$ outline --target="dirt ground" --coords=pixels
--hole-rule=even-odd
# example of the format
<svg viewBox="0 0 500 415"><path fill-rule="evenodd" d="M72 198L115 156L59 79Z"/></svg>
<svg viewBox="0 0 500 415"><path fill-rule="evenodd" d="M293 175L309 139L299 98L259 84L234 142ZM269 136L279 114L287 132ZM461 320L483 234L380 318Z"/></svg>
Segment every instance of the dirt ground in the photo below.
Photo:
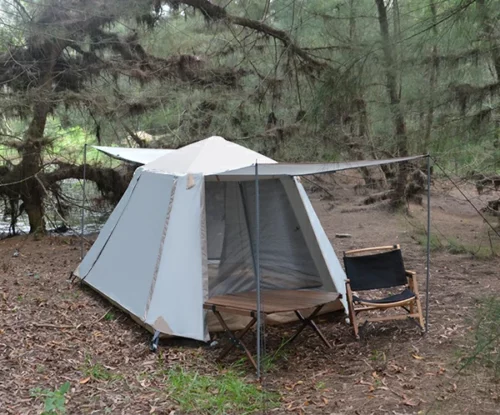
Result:
<svg viewBox="0 0 500 415"><path fill-rule="evenodd" d="M36 414L42 412L42 401L32 393L37 388L56 388L68 381L72 385L66 396L66 411L71 414L181 414L176 397L168 394L165 387L166 377L158 368L176 365L203 373L222 372L227 365L214 364L219 348L197 343L174 340L161 341L160 354L152 354L148 348L150 334L91 290L69 282L68 277L79 261L79 240L71 237L47 237L40 241L24 236L0 241L0 414ZM334 345L333 350L325 350L319 340L307 329L287 351L269 367L262 387L280 393L279 406L270 412L278 414L410 414L425 413L448 414L499 414L500 391L486 370L468 371L458 376L459 359L471 339L477 300L500 291L498 272L500 261L497 257L487 258L469 253L453 254L447 249L432 252L429 333L423 337L411 322L390 322L366 326L361 341L356 341L341 315L320 318L319 326ZM323 192L312 193L315 208L337 252L352 248L398 243L402 245L407 268L417 271L421 292L425 287L425 253L421 243L426 206L410 205L410 216L393 213L382 207L360 205L363 196L354 194L352 181L339 176L330 188L336 199L323 201ZM433 231L441 241L448 238L483 252L496 247L495 236L490 244L485 223L454 189L441 183L434 186L432 207ZM268 327L268 347L271 352L295 326ZM477 196L471 187L468 193L479 206L492 195ZM89 372L96 362L110 375L100 376ZM349 233L351 238L341 239L334 237L338 233ZM249 366L242 366L250 382L252 372ZM236 360L241 356L236 352L231 359Z"/></svg>

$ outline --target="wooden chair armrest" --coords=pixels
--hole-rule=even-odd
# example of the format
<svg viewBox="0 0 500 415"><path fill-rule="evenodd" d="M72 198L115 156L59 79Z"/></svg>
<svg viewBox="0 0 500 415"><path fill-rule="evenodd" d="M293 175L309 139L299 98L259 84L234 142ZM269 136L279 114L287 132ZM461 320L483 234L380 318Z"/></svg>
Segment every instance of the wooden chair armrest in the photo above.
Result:
<svg viewBox="0 0 500 415"><path fill-rule="evenodd" d="M344 255L348 255L373 251L376 251L381 250L379 251L388 250L393 250L400 249L400 245L398 244L399 245L382 246L357 249L346 251L345 250Z"/></svg>

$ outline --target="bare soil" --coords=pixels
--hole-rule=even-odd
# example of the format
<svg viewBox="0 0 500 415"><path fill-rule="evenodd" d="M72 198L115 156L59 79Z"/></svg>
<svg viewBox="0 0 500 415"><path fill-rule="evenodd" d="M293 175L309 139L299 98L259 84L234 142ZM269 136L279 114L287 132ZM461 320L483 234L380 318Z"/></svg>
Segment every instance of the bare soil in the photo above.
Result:
<svg viewBox="0 0 500 415"><path fill-rule="evenodd" d="M36 241L31 237L24 236L0 241L0 414L36 414L42 412L42 401L31 395L34 388L56 388L68 380L71 384L66 406L69 414L179 414L178 402L166 392L166 377L157 368L179 366L209 374L220 372L242 356L235 352L224 366L214 364L219 348L178 339L161 341L160 354L152 354L148 348L150 334L90 289L68 282L69 274L78 265L80 253L78 238L49 237ZM411 322L389 322L365 326L361 341L355 340L342 315L326 316L320 319L319 326L334 345L333 350L325 350L316 336L306 329L293 345L270 366L262 386L281 394L280 405L270 413L341 414L487 414L500 413L500 391L485 368L457 374L461 356L470 346L477 300L500 292L498 272L500 261L496 255L486 259L473 253L453 254L443 248L432 253L429 333L423 337ZM337 174L334 184L329 185L336 200L322 200L322 192L312 193L315 208L337 252L352 248L398 243L402 245L407 268L417 271L421 293L425 288L425 252L421 242L426 206L411 205L409 215L391 212L386 207L361 205L363 196L354 194L354 181ZM483 253L497 249L498 237L487 226L460 194L447 185L435 184L433 191L433 231L442 241L447 238ZM294 325L266 328L268 351L276 350L281 340L294 330ZM88 373L97 364L113 375L103 379ZM479 207L492 195L478 196L472 188L467 193ZM250 382L252 377L251 366L242 366ZM335 238L336 233L349 233L351 238Z"/></svg>

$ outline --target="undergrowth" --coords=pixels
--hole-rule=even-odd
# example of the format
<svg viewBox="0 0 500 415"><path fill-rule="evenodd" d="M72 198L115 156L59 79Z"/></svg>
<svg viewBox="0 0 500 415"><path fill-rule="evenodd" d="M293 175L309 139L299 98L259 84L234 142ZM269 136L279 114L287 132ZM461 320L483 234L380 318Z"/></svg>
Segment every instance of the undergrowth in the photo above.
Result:
<svg viewBox="0 0 500 415"><path fill-rule="evenodd" d="M500 381L500 296L493 296L484 299L479 302L474 330L473 346L471 351L462 360L461 371L476 366L484 367L490 370L495 381Z"/></svg>
<svg viewBox="0 0 500 415"><path fill-rule="evenodd" d="M123 377L119 374L113 373L113 372L100 363L94 363L91 358L87 355L85 363L81 369L83 376L91 378L93 380L100 381L104 381L119 380Z"/></svg>
<svg viewBox="0 0 500 415"><path fill-rule="evenodd" d="M496 251L498 248L490 243L478 244L465 243L453 237L448 237L441 235L431 234L430 243L430 248L431 252L446 251L454 255L467 254L479 259L488 259L497 256ZM427 235L425 231L416 230L414 239L425 249L427 245Z"/></svg>
<svg viewBox="0 0 500 415"><path fill-rule="evenodd" d="M232 370L226 370L213 375L206 375L193 371L186 370L180 366L167 370L167 390L171 398L178 403L181 411L190 413L218 415L235 413L244 414L249 414L276 407L279 398L278 394L265 390L257 383L252 383L245 379L242 373Z"/></svg>
<svg viewBox="0 0 500 415"><path fill-rule="evenodd" d="M66 382L57 389L53 390L49 389L35 388L31 390L31 395L36 398L43 399L44 404L43 411L40 415L62 415L66 413L65 405L66 401L65 395L69 391L70 387L70 382Z"/></svg>

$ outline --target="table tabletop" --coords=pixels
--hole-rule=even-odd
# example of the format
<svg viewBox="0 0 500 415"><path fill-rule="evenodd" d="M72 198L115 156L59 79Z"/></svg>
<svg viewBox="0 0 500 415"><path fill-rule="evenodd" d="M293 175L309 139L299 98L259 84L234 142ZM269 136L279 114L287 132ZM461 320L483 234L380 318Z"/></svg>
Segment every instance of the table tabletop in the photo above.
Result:
<svg viewBox="0 0 500 415"><path fill-rule="evenodd" d="M328 304L337 300L342 297L339 293L322 291L306 290L263 290L261 293L261 313L268 314L301 310ZM227 310L257 312L257 295L256 291L245 292L222 295L213 297L209 299L204 303L204 307L208 309L214 307L221 307Z"/></svg>

